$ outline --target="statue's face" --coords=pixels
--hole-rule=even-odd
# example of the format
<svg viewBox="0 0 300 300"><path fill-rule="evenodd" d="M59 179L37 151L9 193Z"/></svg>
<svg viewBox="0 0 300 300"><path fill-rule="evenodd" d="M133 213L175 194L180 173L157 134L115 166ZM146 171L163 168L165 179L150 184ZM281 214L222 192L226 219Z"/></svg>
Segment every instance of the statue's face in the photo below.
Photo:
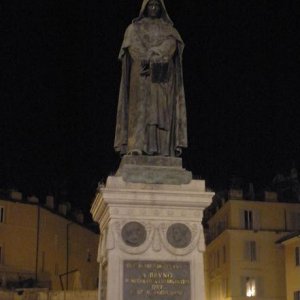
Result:
<svg viewBox="0 0 300 300"><path fill-rule="evenodd" d="M148 17L153 18L159 18L161 13L161 4L159 0L150 0L147 5L147 13Z"/></svg>

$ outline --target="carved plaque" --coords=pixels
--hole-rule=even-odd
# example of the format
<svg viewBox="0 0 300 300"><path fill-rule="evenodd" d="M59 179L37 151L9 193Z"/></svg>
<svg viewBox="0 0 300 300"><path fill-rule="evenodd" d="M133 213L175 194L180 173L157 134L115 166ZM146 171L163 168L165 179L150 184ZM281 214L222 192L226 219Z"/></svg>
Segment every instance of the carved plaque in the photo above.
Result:
<svg viewBox="0 0 300 300"><path fill-rule="evenodd" d="M178 248L184 248L188 246L190 244L191 240L191 232L189 228L184 224L180 223L177 223L170 226L167 231L167 239L168 241L173 247Z"/></svg>
<svg viewBox="0 0 300 300"><path fill-rule="evenodd" d="M191 291L190 276L190 262L160 261L124 261L123 270L123 300L190 300Z"/></svg>
<svg viewBox="0 0 300 300"><path fill-rule="evenodd" d="M123 241L128 245L133 247L137 247L144 243L146 239L146 231L145 227L141 224L137 222L128 222L130 223L126 223L122 229L122 233L121 233Z"/></svg>

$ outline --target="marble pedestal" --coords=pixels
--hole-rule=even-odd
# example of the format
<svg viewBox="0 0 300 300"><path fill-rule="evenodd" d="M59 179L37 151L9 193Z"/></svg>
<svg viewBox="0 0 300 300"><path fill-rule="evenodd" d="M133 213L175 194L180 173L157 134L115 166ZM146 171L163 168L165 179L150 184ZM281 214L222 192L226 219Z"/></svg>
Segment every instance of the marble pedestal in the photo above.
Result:
<svg viewBox="0 0 300 300"><path fill-rule="evenodd" d="M107 179L106 185L102 187L96 195L91 211L94 219L100 224L100 238L98 260L100 264L99 285L99 300L205 300L203 255L204 249L204 237L201 222L203 209L209 205L213 194L205 191L205 182L201 180L192 180L186 184L161 184L130 182L126 182L122 176L112 176Z"/></svg>

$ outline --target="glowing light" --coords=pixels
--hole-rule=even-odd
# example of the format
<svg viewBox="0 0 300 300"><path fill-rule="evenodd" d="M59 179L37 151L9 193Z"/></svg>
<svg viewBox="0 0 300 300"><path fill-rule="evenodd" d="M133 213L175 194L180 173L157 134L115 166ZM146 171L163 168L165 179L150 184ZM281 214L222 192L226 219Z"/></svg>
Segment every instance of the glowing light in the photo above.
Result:
<svg viewBox="0 0 300 300"><path fill-rule="evenodd" d="M246 285L246 296L249 297L255 297L256 295L256 288L255 279L251 279L247 278Z"/></svg>

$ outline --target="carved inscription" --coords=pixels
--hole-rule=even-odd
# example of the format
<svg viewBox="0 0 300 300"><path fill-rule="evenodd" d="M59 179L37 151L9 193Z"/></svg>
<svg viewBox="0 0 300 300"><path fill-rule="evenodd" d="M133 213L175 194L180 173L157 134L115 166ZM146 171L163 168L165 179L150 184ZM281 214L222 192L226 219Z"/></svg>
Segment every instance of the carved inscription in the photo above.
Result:
<svg viewBox="0 0 300 300"><path fill-rule="evenodd" d="M190 300L190 262L178 262L156 261L124 261L124 271L123 294L123 299L128 300Z"/></svg>

